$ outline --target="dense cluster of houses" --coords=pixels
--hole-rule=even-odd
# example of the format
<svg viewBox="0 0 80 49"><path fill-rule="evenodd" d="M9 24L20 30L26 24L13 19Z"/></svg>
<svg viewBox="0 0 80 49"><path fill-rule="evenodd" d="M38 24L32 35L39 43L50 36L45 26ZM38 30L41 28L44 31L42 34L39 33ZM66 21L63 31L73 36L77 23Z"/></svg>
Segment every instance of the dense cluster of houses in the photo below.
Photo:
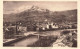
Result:
<svg viewBox="0 0 80 49"><path fill-rule="evenodd" d="M51 30L54 29L58 29L59 28L58 24L54 23L48 23L46 24L42 24L38 26L36 30L43 31Z"/></svg>
<svg viewBox="0 0 80 49"><path fill-rule="evenodd" d="M10 38L13 37L14 35L20 35L21 34L21 35L24 34L24 32L27 32L27 31L49 31L49 30L56 30L56 29L69 29L69 28L73 28L74 27L74 28L77 28L77 25L74 26L72 24L60 25L61 24L53 23L52 21L51 23L44 23L39 25L39 24L37 24L35 26L21 26L21 25L13 25L13 24L11 24L9 26L6 26L6 24L4 26L3 30L4 30L4 38ZM21 23L20 24L21 24ZM76 26L76 27L75 27Z"/></svg>

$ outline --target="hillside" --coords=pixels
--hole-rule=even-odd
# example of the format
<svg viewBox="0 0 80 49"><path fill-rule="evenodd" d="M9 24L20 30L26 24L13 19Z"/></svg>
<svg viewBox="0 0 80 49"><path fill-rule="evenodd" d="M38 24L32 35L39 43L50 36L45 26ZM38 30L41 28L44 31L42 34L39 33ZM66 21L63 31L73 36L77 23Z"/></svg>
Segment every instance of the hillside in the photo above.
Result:
<svg viewBox="0 0 80 49"><path fill-rule="evenodd" d="M20 21L26 23L24 22L29 23L31 23L29 22L34 23L41 22L42 24L45 20L46 18L48 22L54 22L58 23L67 22L77 22L77 9L64 11L57 11L53 12L47 9L40 9L40 8L36 6L32 6L30 9L23 11L19 13L13 14L15 13L9 14L3 14L3 18L4 22L16 22Z"/></svg>

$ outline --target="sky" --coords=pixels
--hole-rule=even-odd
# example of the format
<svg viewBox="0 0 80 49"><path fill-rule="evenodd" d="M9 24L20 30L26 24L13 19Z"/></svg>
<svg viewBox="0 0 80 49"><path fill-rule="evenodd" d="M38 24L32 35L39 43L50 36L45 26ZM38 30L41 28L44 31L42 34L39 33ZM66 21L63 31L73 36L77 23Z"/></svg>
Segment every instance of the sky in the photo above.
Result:
<svg viewBox="0 0 80 49"><path fill-rule="evenodd" d="M5 14L16 13L21 12L25 10L30 9L33 5L36 6L37 6L43 9L49 9L51 11L61 11L70 10L77 9L77 2L75 1L4 1L3 4L3 14Z"/></svg>

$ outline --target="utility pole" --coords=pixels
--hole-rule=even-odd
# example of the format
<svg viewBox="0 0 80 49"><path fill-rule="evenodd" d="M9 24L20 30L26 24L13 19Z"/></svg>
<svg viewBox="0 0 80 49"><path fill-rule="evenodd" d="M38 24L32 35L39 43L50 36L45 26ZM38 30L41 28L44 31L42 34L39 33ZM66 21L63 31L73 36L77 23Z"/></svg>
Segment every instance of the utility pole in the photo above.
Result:
<svg viewBox="0 0 80 49"><path fill-rule="evenodd" d="M17 33L17 21L16 23L16 35Z"/></svg>

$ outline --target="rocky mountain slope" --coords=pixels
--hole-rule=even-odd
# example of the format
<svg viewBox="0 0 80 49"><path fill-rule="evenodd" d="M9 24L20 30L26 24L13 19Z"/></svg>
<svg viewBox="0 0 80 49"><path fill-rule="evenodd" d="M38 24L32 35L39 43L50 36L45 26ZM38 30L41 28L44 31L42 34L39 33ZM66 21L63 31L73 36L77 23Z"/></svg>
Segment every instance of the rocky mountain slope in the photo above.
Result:
<svg viewBox="0 0 80 49"><path fill-rule="evenodd" d="M42 9L37 6L32 6L31 8L26 10L19 13L13 14L15 13L7 14L3 14L3 21L6 22L13 22L11 23L16 22L18 22L19 21L28 23L29 22L33 23L42 22L42 23L47 19L48 22L54 22L58 23L59 21L59 23L64 22L77 22L77 9L64 11L51 11L47 9Z"/></svg>

